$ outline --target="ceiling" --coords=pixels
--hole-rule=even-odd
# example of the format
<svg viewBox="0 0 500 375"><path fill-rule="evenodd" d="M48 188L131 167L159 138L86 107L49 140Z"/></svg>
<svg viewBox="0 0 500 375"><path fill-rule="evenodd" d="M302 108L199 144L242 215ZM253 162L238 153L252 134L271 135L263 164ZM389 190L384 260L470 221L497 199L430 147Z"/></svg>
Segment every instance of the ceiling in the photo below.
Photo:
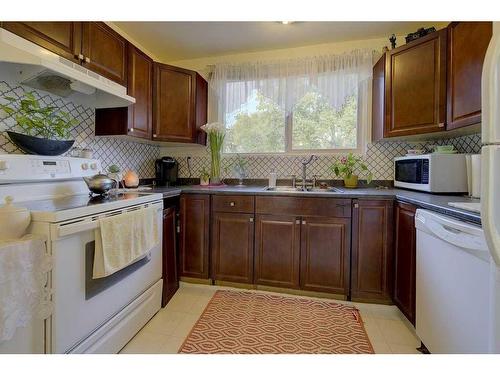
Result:
<svg viewBox="0 0 500 375"><path fill-rule="evenodd" d="M179 60L222 55L285 48L290 48L316 44L387 37L393 33L400 35L415 31L420 27L428 27L434 24L430 22L294 22L286 25L279 22L113 22L120 28L139 43L146 49L165 62Z"/></svg>

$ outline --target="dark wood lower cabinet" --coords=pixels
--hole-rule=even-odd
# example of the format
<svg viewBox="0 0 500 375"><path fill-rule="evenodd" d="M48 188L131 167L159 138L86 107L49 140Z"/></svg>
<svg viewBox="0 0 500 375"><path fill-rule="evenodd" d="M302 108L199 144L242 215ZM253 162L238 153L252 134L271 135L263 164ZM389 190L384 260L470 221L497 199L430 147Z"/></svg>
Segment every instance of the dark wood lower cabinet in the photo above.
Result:
<svg viewBox="0 0 500 375"><path fill-rule="evenodd" d="M353 224L352 247L351 290L351 298L358 301L391 303L392 299L393 275L393 200L355 200L354 204L352 226Z"/></svg>
<svg viewBox="0 0 500 375"><path fill-rule="evenodd" d="M179 276L208 279L209 277L209 251L210 211L210 196L205 194L183 194L180 199L180 245L179 252L180 256L179 269Z"/></svg>
<svg viewBox="0 0 500 375"><path fill-rule="evenodd" d="M212 264L213 268L212 275L215 280L253 284L254 236L254 214L214 212L212 216Z"/></svg>
<svg viewBox="0 0 500 375"><path fill-rule="evenodd" d="M179 286L177 267L176 231L176 212L174 207L170 207L163 210L163 230L162 253L163 264L162 268L163 286L163 291L162 306L165 306L175 293Z"/></svg>
<svg viewBox="0 0 500 375"><path fill-rule="evenodd" d="M255 283L270 286L286 288L299 288L300 248L300 230L301 226L300 221L296 216L286 215L276 215L260 214L256 216L255 241L255 275L254 279Z"/></svg>
<svg viewBox="0 0 500 375"><path fill-rule="evenodd" d="M416 240L415 217L416 207L405 203L397 202L395 210L395 257L394 292L393 298L394 302L411 323L415 324L415 299L416 247Z"/></svg>
<svg viewBox="0 0 500 375"><path fill-rule="evenodd" d="M314 291L346 295L347 296L349 291L350 249L350 218L333 218L311 217L303 217L301 224L301 260L300 285L302 289Z"/></svg>

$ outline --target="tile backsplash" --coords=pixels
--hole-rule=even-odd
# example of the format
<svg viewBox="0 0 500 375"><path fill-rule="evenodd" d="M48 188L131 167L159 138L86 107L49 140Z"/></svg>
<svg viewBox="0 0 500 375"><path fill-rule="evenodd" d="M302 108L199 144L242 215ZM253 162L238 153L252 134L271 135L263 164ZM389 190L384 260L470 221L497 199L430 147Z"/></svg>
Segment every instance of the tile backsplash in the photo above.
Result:
<svg viewBox="0 0 500 375"><path fill-rule="evenodd" d="M369 144L364 158L375 180L393 180L393 161L394 157L405 155L407 149L424 148L430 149L432 145L453 144L459 153L480 153L481 139L480 134L474 134L451 138L422 142L383 141ZM278 174L278 178L288 178L293 175L301 176L301 161L305 156L283 155L246 155L241 157L246 161L247 177L256 179L267 178L270 172L274 171ZM197 151L196 155L192 155L187 151L165 148L160 152L164 155L172 155L179 163L179 176L184 178L199 177L203 168L210 170L210 155L207 148L201 154ZM342 157L342 154L319 154L319 159L308 166L308 177L315 175L319 178L332 179L334 175L330 168L331 164ZM236 156L230 156L224 155L222 161L222 173L224 178L236 177L232 169ZM189 168L187 159L190 155Z"/></svg>
<svg viewBox="0 0 500 375"><path fill-rule="evenodd" d="M77 120L78 124L70 131L75 142L75 147L93 149L95 158L100 159L105 170L109 165L116 164L123 170L131 169L137 171L141 178L154 177L154 160L160 156L160 146L109 137L94 137L95 109L76 104L56 96L47 93L26 88L18 84L0 80L0 97L9 96L20 98L28 91L32 91L44 106L48 105L55 106L68 113ZM0 153L23 153L10 140L5 132L7 130L16 130L15 119L11 116L5 118L5 113L0 113Z"/></svg>

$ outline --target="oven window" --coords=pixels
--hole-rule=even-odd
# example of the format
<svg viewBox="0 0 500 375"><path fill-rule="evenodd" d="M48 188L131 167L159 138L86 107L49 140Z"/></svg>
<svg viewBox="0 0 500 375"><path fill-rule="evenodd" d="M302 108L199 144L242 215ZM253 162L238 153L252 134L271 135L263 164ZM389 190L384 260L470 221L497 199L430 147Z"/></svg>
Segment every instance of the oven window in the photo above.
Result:
<svg viewBox="0 0 500 375"><path fill-rule="evenodd" d="M88 300L122 280L150 261L149 257L142 258L142 259L113 274L103 278L95 279L92 278L93 274L93 268L95 249L95 240L86 244L85 249L85 299Z"/></svg>
<svg viewBox="0 0 500 375"><path fill-rule="evenodd" d="M400 160L396 161L395 166L395 179L400 182L419 184L428 183L423 181L422 177L423 163L423 159L416 159L412 160Z"/></svg>

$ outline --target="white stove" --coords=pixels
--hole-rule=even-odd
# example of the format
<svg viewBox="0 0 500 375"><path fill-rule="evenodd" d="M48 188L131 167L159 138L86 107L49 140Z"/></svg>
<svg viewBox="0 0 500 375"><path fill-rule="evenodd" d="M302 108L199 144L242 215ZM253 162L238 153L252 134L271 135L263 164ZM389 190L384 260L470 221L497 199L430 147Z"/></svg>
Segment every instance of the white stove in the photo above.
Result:
<svg viewBox="0 0 500 375"><path fill-rule="evenodd" d="M28 232L44 235L47 240L47 250L52 256L54 265L48 281L52 290L54 309L52 316L44 321L35 322L20 333L23 337L12 339L13 349L0 344L0 352L51 353L117 353L160 308L162 284L161 275L161 243L150 251L150 255L107 277L99 279L92 278L95 237L100 218L118 215L134 210L156 207L158 224L161 229L163 203L161 194L150 194L143 192L122 192L112 193L107 196L89 196L89 191L82 177L94 175L101 171L101 164L98 160L64 157L52 157L25 155L0 155L0 200L9 195L14 197L14 204L25 206L31 211L32 221Z"/></svg>

